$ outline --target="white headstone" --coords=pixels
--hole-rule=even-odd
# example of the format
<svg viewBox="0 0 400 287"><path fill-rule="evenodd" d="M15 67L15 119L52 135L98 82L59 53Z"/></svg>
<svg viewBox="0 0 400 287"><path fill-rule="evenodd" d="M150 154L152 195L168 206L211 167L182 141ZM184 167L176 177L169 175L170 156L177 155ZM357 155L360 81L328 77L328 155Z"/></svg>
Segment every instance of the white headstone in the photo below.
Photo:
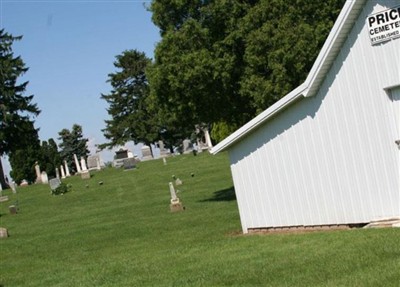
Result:
<svg viewBox="0 0 400 287"><path fill-rule="evenodd" d="M84 157L81 157L81 165L82 171L87 171L86 161L85 161Z"/></svg>
<svg viewBox="0 0 400 287"><path fill-rule="evenodd" d="M13 194L17 193L16 186L17 186L15 182L13 180L10 184L10 188L12 189L12 193L15 193Z"/></svg>
<svg viewBox="0 0 400 287"><path fill-rule="evenodd" d="M144 161L148 160L153 159L153 157L151 153L151 149L150 146L144 145L143 145L141 149L142 153L142 159L140 160Z"/></svg>
<svg viewBox="0 0 400 287"><path fill-rule="evenodd" d="M65 171L66 173L66 177L70 177L70 173L68 165L66 160L64 160Z"/></svg>
<svg viewBox="0 0 400 287"><path fill-rule="evenodd" d="M206 143L208 148L211 149L213 147L210 136L208 129L206 129L205 127L204 132Z"/></svg>
<svg viewBox="0 0 400 287"><path fill-rule="evenodd" d="M7 238L8 236L8 230L6 228L0 227L0 238Z"/></svg>
<svg viewBox="0 0 400 287"><path fill-rule="evenodd" d="M48 184L48 177L46 172L44 170L41 174L41 182L44 184Z"/></svg>
<svg viewBox="0 0 400 287"><path fill-rule="evenodd" d="M41 183L42 182L41 179L41 173L39 164L36 161L35 166L36 178L35 182L37 183Z"/></svg>
<svg viewBox="0 0 400 287"><path fill-rule="evenodd" d="M77 173L81 173L81 171L82 171L77 157L75 153L73 156L74 156L74 159L77 170Z"/></svg>
<svg viewBox="0 0 400 287"><path fill-rule="evenodd" d="M67 178L66 177L63 165L60 166L61 174L61 178L63 179Z"/></svg>
<svg viewBox="0 0 400 287"><path fill-rule="evenodd" d="M56 178L59 179L60 179L60 173L58 168L56 167L55 171L56 173Z"/></svg>
<svg viewBox="0 0 400 287"><path fill-rule="evenodd" d="M97 158L96 159L96 165L98 166L96 166L98 170L101 170L101 166L100 159L99 157Z"/></svg>
<svg viewBox="0 0 400 287"><path fill-rule="evenodd" d="M190 140L189 139L185 139L184 141L183 139L183 153L190 153L192 150L192 144Z"/></svg>
<svg viewBox="0 0 400 287"><path fill-rule="evenodd" d="M165 149L164 142L161 140L159 140L158 144L160 151L166 150Z"/></svg>
<svg viewBox="0 0 400 287"><path fill-rule="evenodd" d="M179 198L177 196L172 182L169 182L169 186L171 198L171 203L179 203Z"/></svg>

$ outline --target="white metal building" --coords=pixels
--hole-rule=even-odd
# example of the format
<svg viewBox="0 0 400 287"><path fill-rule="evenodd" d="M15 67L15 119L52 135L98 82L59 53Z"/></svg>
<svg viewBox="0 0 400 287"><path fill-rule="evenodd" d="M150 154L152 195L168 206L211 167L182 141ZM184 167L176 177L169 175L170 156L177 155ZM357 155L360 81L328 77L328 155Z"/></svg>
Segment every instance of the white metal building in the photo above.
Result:
<svg viewBox="0 0 400 287"><path fill-rule="evenodd" d="M250 229L302 226L337 225L365 223L380 219L400 216L400 152L398 140L400 140L400 0L355 0L346 2L311 71L304 83L213 148L212 153L228 150L243 231L247 233Z"/></svg>

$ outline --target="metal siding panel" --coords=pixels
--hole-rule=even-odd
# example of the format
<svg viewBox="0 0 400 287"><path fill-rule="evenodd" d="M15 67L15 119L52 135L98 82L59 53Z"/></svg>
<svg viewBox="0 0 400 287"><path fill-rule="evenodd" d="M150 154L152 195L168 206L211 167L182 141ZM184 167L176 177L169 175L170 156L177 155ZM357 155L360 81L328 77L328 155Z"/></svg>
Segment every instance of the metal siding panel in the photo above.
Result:
<svg viewBox="0 0 400 287"><path fill-rule="evenodd" d="M247 201L248 197L244 180L242 178L242 174L241 170L243 165L242 163L240 164L231 164L231 170L234 184L235 188L235 192L237 200L240 217L242 228L244 233L247 233L247 229L253 225L251 225L252 219L251 221L252 213L248 207L248 203ZM230 156L234 153L230 152ZM231 161L232 163L232 156Z"/></svg>
<svg viewBox="0 0 400 287"><path fill-rule="evenodd" d="M284 112L279 114L233 147L229 152L233 155L232 168L241 219L245 229L253 227L273 227L284 226L359 223L390 216L400 216L400 184L399 173L400 167L398 151L394 143L395 137L399 136L396 126L399 115L395 115L394 104L385 93L383 88L400 83L399 53L400 49L400 39L376 46L371 46L365 25L365 19L372 10L373 1L369 1L339 53L315 97L302 100L294 103ZM391 4L394 1L379 1Z"/></svg>

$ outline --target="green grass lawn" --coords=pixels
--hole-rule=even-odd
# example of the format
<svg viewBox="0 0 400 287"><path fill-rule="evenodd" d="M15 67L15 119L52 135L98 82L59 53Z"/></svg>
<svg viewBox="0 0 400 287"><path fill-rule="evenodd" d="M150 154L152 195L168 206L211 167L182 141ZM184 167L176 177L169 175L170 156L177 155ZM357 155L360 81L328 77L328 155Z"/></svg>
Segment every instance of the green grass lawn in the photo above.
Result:
<svg viewBox="0 0 400 287"><path fill-rule="evenodd" d="M10 238L0 240L0 286L228 286L400 286L400 229L363 229L342 231L317 232L302 234L240 235L241 226L230 173L227 154L213 156L203 153L196 156L186 155L169 158L166 166L160 159L139 164L137 169L128 171L110 168L93 174L91 180L82 180L76 176L64 181L72 185L72 191L63 195L51 196L49 186L39 185L19 188L16 196L7 190L2 194L9 195L10 201L0 203L0 226L9 229ZM169 183L173 174L183 181L178 195L186 208L185 212L173 213L169 211ZM8 206L18 200L19 212L16 216L8 213Z"/></svg>

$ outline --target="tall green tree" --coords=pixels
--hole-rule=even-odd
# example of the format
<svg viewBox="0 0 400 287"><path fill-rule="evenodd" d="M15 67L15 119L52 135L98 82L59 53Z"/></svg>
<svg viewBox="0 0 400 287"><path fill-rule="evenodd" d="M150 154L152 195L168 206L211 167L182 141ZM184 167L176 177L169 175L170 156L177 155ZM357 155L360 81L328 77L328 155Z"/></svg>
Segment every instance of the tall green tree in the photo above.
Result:
<svg viewBox="0 0 400 287"><path fill-rule="evenodd" d="M18 80L28 70L20 56L15 57L11 47L14 41L21 40L22 36L15 37L7 33L2 29L0 32L0 156L22 149L30 144L32 140L30 137L33 126L33 117L39 115L40 111L36 104L32 103L33 95L25 96L24 95L28 82L19 83ZM2 186L6 186L2 165L0 159L0 182Z"/></svg>
<svg viewBox="0 0 400 287"><path fill-rule="evenodd" d="M24 128L24 135L20 139L26 139L24 144L16 148L9 152L9 161L12 169L10 173L14 181L19 184L24 179L31 183L35 181L36 177L35 169L34 167L36 162L40 162L41 156L42 156L39 137L38 132L34 127L33 122L26 122L26 126Z"/></svg>
<svg viewBox="0 0 400 287"><path fill-rule="evenodd" d="M55 169L60 167L62 163L61 157L56 143L51 137L48 141L42 141L41 147L40 148L41 154L40 165L42 169L46 171L46 172L50 177L54 177L56 176Z"/></svg>
<svg viewBox="0 0 400 287"><path fill-rule="evenodd" d="M144 53L136 50L128 50L117 56L114 65L117 69L117 71L108 75L108 81L111 85L112 89L110 93L101 95L101 99L103 99L109 104L108 113L111 119L105 121L106 127L103 131L105 138L110 142L100 145L100 148L110 148L118 145L122 145L129 141L142 142L149 145L159 138L161 128L157 116L157 108L149 97L149 85L145 71L151 61Z"/></svg>
<svg viewBox="0 0 400 287"><path fill-rule="evenodd" d="M148 74L152 94L175 115L179 122L184 122L189 125L204 123L217 126L218 139L225 137L227 133L240 126L282 97L304 81L345 0L310 1L304 0L289 1L279 0L241 1L232 0L206 1L154 0L150 8L153 13L152 20L160 29L162 39L156 46L154 64Z"/></svg>
<svg viewBox="0 0 400 287"><path fill-rule="evenodd" d="M88 139L83 137L82 127L77 124L73 124L72 130L66 129L62 129L59 133L59 140L62 142L59 144L60 150L60 155L62 161L66 160L69 165L70 171L75 172L77 171L76 167L74 163L74 153L80 162L81 157L86 158L90 153L88 149L87 150L87 145Z"/></svg>
<svg viewBox="0 0 400 287"><path fill-rule="evenodd" d="M192 5L186 5L184 1L152 1L153 22L160 27L162 34L162 40L157 46L155 52L155 63L149 71L149 80L152 92L167 109L174 113L178 121L187 125L194 126L201 123L208 124L221 121L226 121L236 126L251 118L254 112L246 99L242 98L239 94L240 88L238 84L243 71L242 55L244 51L244 43L241 35L237 33L239 26L239 21L247 12L252 5L241 1L192 1ZM170 21L170 15L174 15ZM181 19L175 19L180 15Z"/></svg>
<svg viewBox="0 0 400 287"><path fill-rule="evenodd" d="M250 9L247 14L241 21L240 28L246 44L243 56L244 72L240 81L240 95L250 99L258 114L302 83L306 78L345 1L341 0L314 1L304 0L289 1L275 0L268 1L261 1Z"/></svg>

